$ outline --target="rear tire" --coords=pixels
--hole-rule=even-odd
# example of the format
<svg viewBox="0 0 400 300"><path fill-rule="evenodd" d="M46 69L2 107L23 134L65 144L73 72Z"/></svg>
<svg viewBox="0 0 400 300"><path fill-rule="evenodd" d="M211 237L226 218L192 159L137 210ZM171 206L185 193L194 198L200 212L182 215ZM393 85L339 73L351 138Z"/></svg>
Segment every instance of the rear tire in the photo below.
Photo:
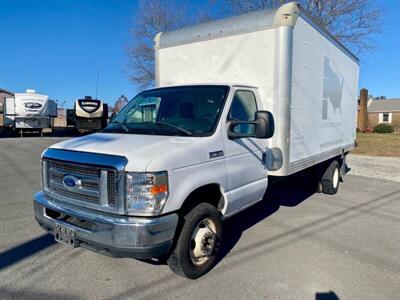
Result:
<svg viewBox="0 0 400 300"><path fill-rule="evenodd" d="M321 189L323 193L333 195L337 193L339 188L340 178L340 167L339 162L335 160L331 162L331 163L324 173L321 180Z"/></svg>
<svg viewBox="0 0 400 300"><path fill-rule="evenodd" d="M184 216L184 223L175 247L167 262L171 270L177 274L186 278L195 279L209 272L217 263L219 246L222 236L222 227L220 215L216 208L210 204L206 203L201 203Z"/></svg>

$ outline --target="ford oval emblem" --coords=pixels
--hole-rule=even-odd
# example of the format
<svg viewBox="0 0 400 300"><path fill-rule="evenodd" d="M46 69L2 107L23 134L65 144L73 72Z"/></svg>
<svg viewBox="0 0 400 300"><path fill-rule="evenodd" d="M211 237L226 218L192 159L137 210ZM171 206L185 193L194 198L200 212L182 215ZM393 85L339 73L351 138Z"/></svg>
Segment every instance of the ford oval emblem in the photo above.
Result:
<svg viewBox="0 0 400 300"><path fill-rule="evenodd" d="M68 189L75 189L80 187L80 180L77 178L71 175L67 175L63 177L63 185Z"/></svg>

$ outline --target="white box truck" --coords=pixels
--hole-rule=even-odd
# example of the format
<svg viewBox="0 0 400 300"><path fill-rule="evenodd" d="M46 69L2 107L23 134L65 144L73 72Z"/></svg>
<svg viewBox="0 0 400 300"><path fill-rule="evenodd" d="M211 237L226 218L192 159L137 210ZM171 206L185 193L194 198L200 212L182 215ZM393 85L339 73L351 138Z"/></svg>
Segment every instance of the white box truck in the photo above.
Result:
<svg viewBox="0 0 400 300"><path fill-rule="evenodd" d="M173 272L189 278L196 278L206 273L215 265L218 255L218 244L224 243L221 221L262 200L271 179L311 170L310 185L315 181L319 190L327 194L335 194L344 174L345 156L354 146L357 103L358 62L356 57L327 32L316 24L297 3L289 3L275 10L265 10L160 34L155 39L157 87L140 93L117 115L103 132L62 142L52 146L43 153L43 190L34 195L34 207L36 219L43 228L52 233L57 241L74 246L80 246L116 256L166 259Z"/></svg>
<svg viewBox="0 0 400 300"><path fill-rule="evenodd" d="M44 128L51 128L53 123L53 118L57 117L57 103L53 100L49 99L47 95L37 94L35 90L31 89L27 89L25 93L15 93L14 98L10 97L5 98L4 109L4 125L9 128L12 128L20 132L22 138L23 131L39 131L41 135Z"/></svg>
<svg viewBox="0 0 400 300"><path fill-rule="evenodd" d="M101 100L97 99L94 99L90 96L86 96L82 99L76 99L74 106L74 125L77 130L98 131L102 129L107 126L108 116L108 105Z"/></svg>

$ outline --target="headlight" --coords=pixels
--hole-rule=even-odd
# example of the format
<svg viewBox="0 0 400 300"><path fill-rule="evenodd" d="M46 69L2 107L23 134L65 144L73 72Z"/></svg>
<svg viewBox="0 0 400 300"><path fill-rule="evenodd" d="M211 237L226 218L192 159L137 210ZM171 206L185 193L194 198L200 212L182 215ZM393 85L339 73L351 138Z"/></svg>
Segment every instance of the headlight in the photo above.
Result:
<svg viewBox="0 0 400 300"><path fill-rule="evenodd" d="M160 214L168 196L168 179L167 172L158 172L156 173L126 173L126 194L127 210L128 214L137 215L156 215Z"/></svg>

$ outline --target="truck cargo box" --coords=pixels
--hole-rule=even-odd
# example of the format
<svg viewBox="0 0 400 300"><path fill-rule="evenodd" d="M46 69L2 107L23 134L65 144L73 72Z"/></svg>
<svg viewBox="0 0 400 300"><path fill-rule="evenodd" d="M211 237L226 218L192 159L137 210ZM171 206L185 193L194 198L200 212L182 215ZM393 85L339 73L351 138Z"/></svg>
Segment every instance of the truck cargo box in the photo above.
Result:
<svg viewBox="0 0 400 300"><path fill-rule="evenodd" d="M328 159L349 152L354 146L356 127L357 97L359 65L358 59L328 32L320 26L296 3L289 3L275 10L265 10L185 28L176 31L158 34L155 40L156 74L156 86L165 86L198 83L233 83L258 87L264 107L258 108L271 111L275 117L276 129L274 137L269 142L270 175L286 176Z"/></svg>

